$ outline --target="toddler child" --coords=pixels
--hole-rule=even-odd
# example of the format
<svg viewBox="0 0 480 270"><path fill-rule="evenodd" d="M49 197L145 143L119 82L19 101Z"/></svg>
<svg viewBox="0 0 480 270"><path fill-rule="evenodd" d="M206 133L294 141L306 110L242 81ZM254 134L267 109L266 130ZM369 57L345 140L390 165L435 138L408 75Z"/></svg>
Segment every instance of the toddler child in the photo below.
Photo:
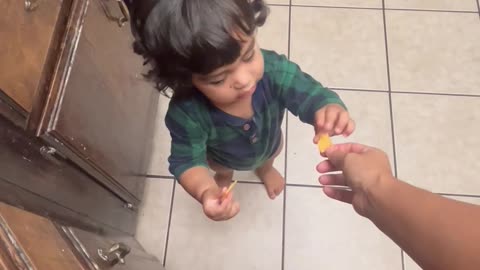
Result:
<svg viewBox="0 0 480 270"><path fill-rule="evenodd" d="M224 220L232 218L239 212L239 205L230 194L222 200L223 193L232 179L234 170L253 170L264 183L268 195L272 200L283 191L285 184L283 177L273 166L274 160L281 151L283 144L281 125L286 109L306 123L314 126L314 143L320 134L341 135L348 136L354 131L354 124L337 94L327 89L285 57L271 51L260 49L256 38L257 28L263 25L268 15L268 8L263 0L134 0L130 6L132 15L132 30L136 38L134 50L143 56L152 68L148 75L164 93L168 88L173 92L165 120L171 136L171 151L169 159L169 170L189 194L201 203L205 214L213 220ZM215 172L214 177L210 175L208 168Z"/></svg>

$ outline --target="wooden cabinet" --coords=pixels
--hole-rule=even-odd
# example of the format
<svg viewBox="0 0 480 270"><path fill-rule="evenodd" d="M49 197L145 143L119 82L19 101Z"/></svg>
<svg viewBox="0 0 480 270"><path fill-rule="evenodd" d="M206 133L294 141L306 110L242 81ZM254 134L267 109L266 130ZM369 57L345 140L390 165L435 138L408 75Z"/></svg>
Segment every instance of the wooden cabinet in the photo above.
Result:
<svg viewBox="0 0 480 270"><path fill-rule="evenodd" d="M158 91L142 77L142 59L133 53L128 11L120 0L0 0L0 200L7 203L91 232L119 232L132 235L135 230L137 209L142 197L147 166L149 162L158 98Z"/></svg>
<svg viewBox="0 0 480 270"><path fill-rule="evenodd" d="M135 239L127 235L100 235L80 230L72 227L56 224L50 220L4 204L0 203L0 268L5 270L24 269L53 270L104 270L108 269L143 270L159 270L164 269L158 260L145 252Z"/></svg>
<svg viewBox="0 0 480 270"><path fill-rule="evenodd" d="M20 113L26 117L32 112L35 102L45 86L48 72L54 60L54 50L58 42L60 27L65 19L64 15L69 5L69 0L42 0L39 7L35 8L34 0L19 1L15 0L0 0L0 88L3 92L4 98Z"/></svg>
<svg viewBox="0 0 480 270"><path fill-rule="evenodd" d="M47 113L40 133L54 147L105 184L126 201L136 205L141 198L143 189L143 178L136 176L145 172L145 154L148 149L158 96L151 84L146 82L142 75L142 58L132 52L133 39L128 25L120 27L116 21L109 20L103 8L110 9L109 13L121 13L117 16L124 16L115 1L91 0L87 9L76 49L70 56L73 63L69 70L68 76L51 97L45 109Z"/></svg>
<svg viewBox="0 0 480 270"><path fill-rule="evenodd" d="M0 200L10 205L0 203L0 269L133 269L163 269L157 259L147 254L132 236L135 232L137 209L142 197L156 112L158 93L142 76L142 59L134 54L131 47L133 41L128 24L121 26L128 18L128 11L119 0L0 0Z"/></svg>

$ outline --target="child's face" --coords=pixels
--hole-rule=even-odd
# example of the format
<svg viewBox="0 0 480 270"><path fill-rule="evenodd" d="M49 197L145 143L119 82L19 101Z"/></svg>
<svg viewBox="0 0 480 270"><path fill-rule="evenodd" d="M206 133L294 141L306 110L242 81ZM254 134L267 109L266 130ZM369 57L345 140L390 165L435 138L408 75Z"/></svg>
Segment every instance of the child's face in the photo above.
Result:
<svg viewBox="0 0 480 270"><path fill-rule="evenodd" d="M207 97L214 105L221 106L227 106L240 101L250 98L254 92L258 81L263 77L264 67L263 57L254 36L242 37L240 42L242 47L240 57L232 64L221 67L206 75L194 74L192 78L193 85Z"/></svg>

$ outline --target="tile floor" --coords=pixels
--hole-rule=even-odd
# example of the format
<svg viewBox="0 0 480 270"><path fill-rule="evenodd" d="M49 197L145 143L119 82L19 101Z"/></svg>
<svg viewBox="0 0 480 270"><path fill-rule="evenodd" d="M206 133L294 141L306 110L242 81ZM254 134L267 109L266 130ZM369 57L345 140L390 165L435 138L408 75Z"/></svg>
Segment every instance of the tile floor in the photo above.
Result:
<svg viewBox="0 0 480 270"><path fill-rule="evenodd" d="M387 152L399 178L419 186L455 199L480 204L480 136L480 14L477 0L271 0L271 14L266 25L258 32L261 46L285 54L325 85L336 90L345 101L358 125L356 133L348 140L374 145ZM419 269L412 260L368 221L355 215L351 207L327 199L318 187L314 165L321 160L311 142L312 129L289 114L285 123L286 145L284 152L274 165L285 175L288 185L283 196L274 201L268 200L262 186L251 173L236 174L236 178L244 181L236 187L236 196L242 207L242 212L234 220L215 224L204 217L199 206L171 178L167 170L169 139L163 120L168 100L161 98L154 154L150 174L159 176L149 180L140 217L137 236L147 250L165 262L167 270L204 269L239 269L286 270L349 269L410 270Z"/></svg>

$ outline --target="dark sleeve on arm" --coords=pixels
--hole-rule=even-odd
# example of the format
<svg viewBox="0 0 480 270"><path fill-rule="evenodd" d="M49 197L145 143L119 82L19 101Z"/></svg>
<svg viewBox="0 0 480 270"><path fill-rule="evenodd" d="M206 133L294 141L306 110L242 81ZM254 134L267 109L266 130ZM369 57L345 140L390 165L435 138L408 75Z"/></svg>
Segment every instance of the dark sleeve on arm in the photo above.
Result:
<svg viewBox="0 0 480 270"><path fill-rule="evenodd" d="M188 169L198 166L208 167L206 156L206 148L207 134L205 130L200 126L199 122L192 118L192 116L188 114L182 106L172 105L172 103L169 107L165 120L166 125L169 130L171 137L171 152L168 159L169 163L169 170L177 179Z"/></svg>
<svg viewBox="0 0 480 270"><path fill-rule="evenodd" d="M273 86L273 90L291 113L299 117L302 122L313 124L315 112L319 109L328 104L338 104L345 108L344 104L336 93L326 88L309 75L301 71L300 67L296 64L290 61L285 57L269 51L264 51L265 67L266 74L269 76Z"/></svg>

